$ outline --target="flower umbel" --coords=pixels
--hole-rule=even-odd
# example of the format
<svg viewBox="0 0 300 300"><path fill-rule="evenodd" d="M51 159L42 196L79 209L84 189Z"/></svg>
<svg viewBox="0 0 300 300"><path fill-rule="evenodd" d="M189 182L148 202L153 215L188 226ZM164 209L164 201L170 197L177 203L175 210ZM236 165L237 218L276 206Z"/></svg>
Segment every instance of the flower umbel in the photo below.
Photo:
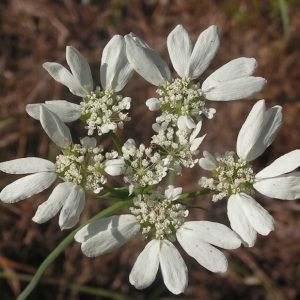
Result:
<svg viewBox="0 0 300 300"><path fill-rule="evenodd" d="M217 223L201 221L185 222L185 217L189 214L184 206L175 202L181 194L182 188L175 188L169 185L163 194L160 188L150 194L139 195L133 199L134 206L130 210L133 215L114 216L90 223L81 229L75 236L75 240L82 243L81 249L86 256L93 257L107 253L122 246L140 231L143 239L152 238L138 257L129 276L130 281L137 289L142 289L151 285L155 278L160 266L165 284L170 291L175 294L181 293L186 289L188 281L187 274L187 268L180 254L172 242L177 239L186 252L206 268L213 272L224 272L227 268L227 260L223 253L212 246L213 245L227 249L234 249L239 247L241 243L235 233L225 226ZM147 269L144 268L147 261Z"/></svg>
<svg viewBox="0 0 300 300"><path fill-rule="evenodd" d="M246 98L262 90L266 83L264 78L250 76L254 73L257 66L256 60L251 58L240 58L231 61L210 75L203 83L201 87L192 81L197 78L207 69L217 52L220 44L217 26L211 26L200 34L193 50L192 43L187 32L182 25L177 25L169 35L167 41L168 52L175 70L181 78L173 79L170 71L166 63L143 41L138 37L133 34L125 36L127 56L130 63L137 72L150 83L158 87L159 99L151 98L146 103L150 110L155 110L162 109L162 115L172 116L174 122L177 122L180 129L195 128L195 123L202 119L202 115L212 118L216 110L212 108L204 108L205 100L228 101ZM189 119L189 123L193 123L192 127L186 127L184 119ZM180 115L182 119L178 119Z"/></svg>
<svg viewBox="0 0 300 300"><path fill-rule="evenodd" d="M272 143L283 123L282 108L279 106L274 106L266 112L265 101L261 100L254 105L239 133L237 141L237 150L238 158L234 159L234 152L226 152L225 155L216 154L216 158L207 152L204 152L204 157L199 160L200 166L204 169L212 172L213 178L202 177L199 182L200 185L220 193L213 196L214 202L228 196L227 212L233 230L239 234L245 245L250 247L254 245L257 237L257 232L263 235L267 235L270 231L274 230L274 220L270 214L250 196L256 190L265 195L271 197L290 200L295 199L300 197L300 188L299 184L300 172L288 173L300 166L300 150L295 150L275 160L272 164L256 174L253 171L249 163L263 153L268 146Z"/></svg>
<svg viewBox="0 0 300 300"><path fill-rule="evenodd" d="M116 132L117 128L123 128L123 123L130 120L126 112L130 107L131 98L116 94L127 84L133 73L133 69L129 64L126 55L124 38L119 35L115 35L106 46L103 51L100 69L100 77L102 89L98 87L93 91L93 82L90 68L85 58L73 47L68 46L66 49L66 58L72 73L60 64L52 62L47 62L43 66L55 80L68 87L72 93L83 98L83 101L79 105L68 102L64 100L48 101L43 105L60 117L63 122L68 122L80 119L87 123L88 135L92 135L96 129L99 136L110 131ZM38 120L40 113L40 104L29 104L26 108L29 115Z"/></svg>
<svg viewBox="0 0 300 300"><path fill-rule="evenodd" d="M251 166L248 162L243 160L239 158L235 158L235 153L227 151L224 155L216 154L216 159L210 154L206 151L202 154L211 161L215 161L215 167L212 171L213 179L202 177L199 182L202 187L211 189L213 191L217 191L221 193L217 194L214 194L212 199L214 202L220 200L225 197L229 197L233 194L239 193L243 193L252 194L254 190L253 189L253 184L255 181L255 175ZM201 167L204 163L202 158Z"/></svg>

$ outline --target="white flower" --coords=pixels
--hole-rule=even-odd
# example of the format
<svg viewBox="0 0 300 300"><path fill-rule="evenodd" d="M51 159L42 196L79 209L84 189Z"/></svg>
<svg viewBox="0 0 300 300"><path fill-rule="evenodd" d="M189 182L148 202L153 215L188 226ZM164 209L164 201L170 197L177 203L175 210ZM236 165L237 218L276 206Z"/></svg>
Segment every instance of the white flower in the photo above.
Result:
<svg viewBox="0 0 300 300"><path fill-rule="evenodd" d="M169 35L167 41L167 46L172 63L179 76L182 78L172 79L170 70L165 61L160 58L145 42L133 34L125 36L127 56L129 61L133 67L141 76L154 85L159 87L157 91L160 95L159 99L151 98L146 103L150 110L167 109L180 116L199 118L202 113L209 118L211 118L216 110L204 108L204 96L207 100L226 101L241 99L251 96L262 90L266 83L264 78L251 76L254 72L257 66L256 60L252 58L239 58L231 61L211 74L203 83L201 89L199 84L193 84L191 81L197 78L207 69L217 52L220 45L217 26L211 26L200 34L193 50L189 35L182 25L178 25ZM177 124L182 128L191 128L191 120L185 120L186 127L182 119ZM178 109L178 103L182 103Z"/></svg>
<svg viewBox="0 0 300 300"><path fill-rule="evenodd" d="M68 87L73 94L82 97L83 101L78 105L62 100L47 101L43 105L49 110L53 112L64 122L70 122L83 117L87 122L90 136L96 128L99 134L107 133L111 130L115 132L118 127L122 129L124 121L128 121L131 119L121 111L129 109L131 100L128 96L124 98L120 95L116 95L126 84L133 74L133 70L128 61L126 55L124 38L119 35L115 35L107 44L103 51L100 69L100 80L103 91L98 86L94 92L90 67L84 57L73 47L67 45L66 52L66 59L71 71L71 72L61 65L53 62L47 62L43 66L55 80ZM40 104L27 104L26 110L30 116L38 120L40 116Z"/></svg>
<svg viewBox="0 0 300 300"><path fill-rule="evenodd" d="M214 200L218 200L229 195L227 210L232 229L239 234L245 245L250 247L254 245L258 234L267 235L270 231L274 230L274 221L271 215L248 194L253 192L253 188L266 196L284 200L291 200L300 198L300 172L289 173L300 166L300 150L295 150L275 160L272 164L256 174L254 174L249 162L260 156L273 141L282 125L283 121L282 110L281 106L275 106L266 111L265 105L265 101L261 100L255 104L248 116L239 133L237 141L237 153L239 158L236 162L233 158L233 152L228 152L223 156L217 154L216 159L212 155L205 151L204 158L200 159L199 164L203 169L217 172L219 175L216 181L208 180L204 177L198 183L214 190L221 192ZM222 162L222 168L219 162Z"/></svg>
<svg viewBox="0 0 300 300"><path fill-rule="evenodd" d="M103 164L104 157L100 152L104 149L100 147L96 147L96 140L93 138L86 137L81 140L81 145L72 145L71 136L69 129L60 119L56 114L47 109L45 105L41 103L39 112L41 123L45 131L49 136L61 149L64 154L58 155L55 163L39 158L31 157L0 163L0 170L7 173L14 174L28 174L33 173L10 184L3 189L0 194L0 198L3 202L12 203L25 199L44 190L54 183L57 177L62 178L65 182L58 184L54 189L47 201L40 205L32 221L39 223L43 223L54 217L61 209L59 220L60 229L67 229L75 226L78 222L82 211L85 205L85 193L84 189L91 189L98 192L102 189L102 185L107 181L103 174L103 170L107 173L113 176L121 174L123 170L124 160L116 158L118 153L114 152L107 154L108 158ZM89 165L91 161L94 165Z"/></svg>
<svg viewBox="0 0 300 300"><path fill-rule="evenodd" d="M57 178L56 165L49 161L40 158L28 157L0 163L0 170L10 174L26 174L33 173L10 184L3 189L0 194L1 201L8 203L14 203L39 193L51 186ZM69 182L64 182L55 187L48 200L39 206L33 220L38 223L43 223L49 220L61 210L59 220L61 230L73 227L78 221L85 204L85 196L84 191L81 186L77 186Z"/></svg>
<svg viewBox="0 0 300 300"><path fill-rule="evenodd" d="M170 228L175 229L177 239L186 252L197 260L203 266L213 272L224 272L227 268L227 260L223 253L210 245L214 245L226 249L234 249L239 247L241 242L235 233L225 226L220 224L202 221L184 222L187 212L181 204L173 203L181 196L182 189L169 186L163 196L160 189L150 195L140 195L134 199L135 207L130 208L133 215L125 215L109 217L93 222L79 230L75 236L76 241L82 243L81 248L84 254L90 257L98 256L112 251L122 246L139 232L146 238L151 231L150 226L156 232L154 236L161 236L161 239L155 238L148 243L135 262L129 277L130 282L138 289L142 289L151 285L155 278L159 267L160 267L165 285L174 294L182 293L186 289L188 282L187 268L180 254L171 241L173 234Z"/></svg>
<svg viewBox="0 0 300 300"><path fill-rule="evenodd" d="M47 160L33 157L29 157L0 163L0 170L7 173L14 174L26 174L33 173L10 184L3 189L0 194L0 198L3 202L10 203L14 203L39 193L52 185L58 176L57 169L57 165ZM64 182L56 186L47 201L40 205L32 221L39 223L44 223L53 217L61 209L59 220L60 229L67 229L73 227L78 221L85 204L85 194L82 187L70 182ZM60 147L67 150L71 144L71 135L69 130L55 114L50 111L43 105L40 106L40 118L42 126L51 139Z"/></svg>

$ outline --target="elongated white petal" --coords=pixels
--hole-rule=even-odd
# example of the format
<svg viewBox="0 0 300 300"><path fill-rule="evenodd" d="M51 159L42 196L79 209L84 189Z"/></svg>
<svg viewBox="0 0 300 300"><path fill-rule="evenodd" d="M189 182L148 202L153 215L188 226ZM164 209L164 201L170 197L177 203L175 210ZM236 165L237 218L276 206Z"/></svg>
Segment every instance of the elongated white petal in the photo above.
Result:
<svg viewBox="0 0 300 300"><path fill-rule="evenodd" d="M66 59L69 66L73 75L75 78L79 83L86 91L91 92L93 89L93 81L90 67L87 61L86 60L78 50L71 46L67 46L66 49Z"/></svg>
<svg viewBox="0 0 300 300"><path fill-rule="evenodd" d="M105 162L105 166L104 169L106 173L112 176L117 176L122 174L124 170L124 160L123 158L121 159L115 159L109 160Z"/></svg>
<svg viewBox="0 0 300 300"><path fill-rule="evenodd" d="M209 27L209 28L202 32L198 38L190 58L189 65L188 77L192 79L198 78L207 68L211 62L214 58L219 48L220 44L218 29L215 25Z"/></svg>
<svg viewBox="0 0 300 300"><path fill-rule="evenodd" d="M199 239L207 243L226 249L235 249L241 246L241 241L236 234L236 233L226 226L222 224L213 222L205 221L191 221L189 222L185 222L179 230L183 232L189 232L190 235L197 235Z"/></svg>
<svg viewBox="0 0 300 300"><path fill-rule="evenodd" d="M240 157L248 161L250 161L256 158L262 154L265 150L274 140L283 123L282 107L278 106L275 106L265 112L264 100L260 100L257 104L263 103L260 110L256 109L253 109L253 112L251 111L239 134L237 145L237 152Z"/></svg>
<svg viewBox="0 0 300 300"><path fill-rule="evenodd" d="M20 179L19 179L5 187L0 194L0 198L3 202L8 203L14 203L27 198L31 197L31 196L39 193L47 188L54 182L57 177L57 174L53 172L39 172L41 173L32 174Z"/></svg>
<svg viewBox="0 0 300 300"><path fill-rule="evenodd" d="M193 131L190 136L190 142L192 142L196 137L199 133L201 129L202 125L202 121L199 121L196 125L195 129Z"/></svg>
<svg viewBox="0 0 300 300"><path fill-rule="evenodd" d="M167 240L161 240L160 243L160 247L159 258L161 270L164 282L167 288L174 294L179 294L184 292L188 285L188 281L187 268L180 254L173 244Z"/></svg>
<svg viewBox="0 0 300 300"><path fill-rule="evenodd" d="M208 89L211 87L216 85L216 83L223 83L228 81L232 81L236 79L247 77L253 74L257 67L257 63L255 59L253 58L247 58L243 57L232 60L221 67L211 74L203 83L202 89Z"/></svg>
<svg viewBox="0 0 300 300"><path fill-rule="evenodd" d="M254 188L262 194L272 198L275 198L283 200L291 200L300 199L300 172L293 172L293 173L282 175L276 177L261 179L253 184Z"/></svg>
<svg viewBox="0 0 300 300"><path fill-rule="evenodd" d="M256 174L256 178L259 179L274 177L290 172L294 170L300 166L300 149L296 149L282 156L277 159L272 163L261 171Z"/></svg>
<svg viewBox="0 0 300 300"><path fill-rule="evenodd" d="M161 108L161 104L159 100L156 98L150 98L146 101L146 105L150 111L156 111L160 109Z"/></svg>
<svg viewBox="0 0 300 300"><path fill-rule="evenodd" d="M257 236L257 234L253 227L250 223L244 211L243 206L241 199L241 195L239 194L234 194L229 197L227 207L227 212L231 227L241 238L243 240L243 244L248 247L252 247L255 243Z"/></svg>
<svg viewBox="0 0 300 300"><path fill-rule="evenodd" d="M116 92L120 91L126 85L130 78L133 74L134 70L129 63L127 59L125 42L123 37L119 35L115 35L108 43L103 50L100 70L100 74L101 84L104 90L112 90Z"/></svg>
<svg viewBox="0 0 300 300"><path fill-rule="evenodd" d="M226 272L228 264L227 260L223 253L214 247L207 243L202 240L200 236L198 236L195 232L188 229L183 225L176 233L176 237L183 248L190 256L196 259L198 263L204 267L212 272Z"/></svg>
<svg viewBox="0 0 300 300"><path fill-rule="evenodd" d="M165 197L169 200L173 200L171 201L177 200L180 196L182 192L182 188L181 187L175 188L174 186L170 185L169 185L165 191Z"/></svg>
<svg viewBox="0 0 300 300"><path fill-rule="evenodd" d="M71 134L69 129L62 121L58 116L50 111L43 105L41 105L40 110L40 121L44 130L55 144L62 148L67 148L71 145L72 139Z"/></svg>
<svg viewBox="0 0 300 300"><path fill-rule="evenodd" d="M71 122L79 119L81 115L80 107L81 106L64 100L53 100L51 101L47 101L43 104L46 108L54 113L64 122ZM29 104L26 106L26 110L29 115L35 119L40 120L40 104Z"/></svg>
<svg viewBox="0 0 300 300"><path fill-rule="evenodd" d="M141 47L139 42L138 44L131 36L127 35L125 37L127 57L130 63L137 73L150 83L157 86L162 84L167 81L171 79L170 71L165 61L158 56L153 49L149 48Z"/></svg>
<svg viewBox="0 0 300 300"><path fill-rule="evenodd" d="M190 150L193 151L197 150L204 139L206 135L203 136L195 139L194 139L191 144Z"/></svg>
<svg viewBox="0 0 300 300"><path fill-rule="evenodd" d="M85 89L71 73L66 68L61 65L57 63L51 62L47 62L43 64L43 66L54 79L69 88L70 92L77 96L84 97L89 93L89 90Z"/></svg>
<svg viewBox="0 0 300 300"><path fill-rule="evenodd" d="M170 33L167 38L167 46L170 58L174 68L180 77L187 78L189 74L188 73L189 61L191 56L192 50L192 44L189 36L187 32L182 25L177 25Z"/></svg>
<svg viewBox="0 0 300 300"><path fill-rule="evenodd" d="M237 140L237 155L241 158L248 161L254 160L249 155L259 137L264 120L265 113L266 109L264 100L259 100L253 107L239 132Z"/></svg>
<svg viewBox="0 0 300 300"><path fill-rule="evenodd" d="M277 134L283 123L282 107L278 106L273 107L267 111L265 109L265 104L264 100L259 100L253 107L242 127L239 133L237 141L237 153L239 157L247 161L251 161L261 155L265 150L274 140Z"/></svg>
<svg viewBox="0 0 300 300"><path fill-rule="evenodd" d="M142 289L146 288L152 284L156 276L158 269L159 265L159 261L160 241L156 240L151 240L140 254L135 262L133 267L129 276L129 282L133 285L138 289Z"/></svg>
<svg viewBox="0 0 300 300"><path fill-rule="evenodd" d="M32 219L33 221L40 224L46 222L56 215L58 212L62 207L69 195L71 188L73 184L69 182L65 182L57 185L54 189L47 201L40 205L39 206L33 218Z"/></svg>
<svg viewBox="0 0 300 300"><path fill-rule="evenodd" d="M76 235L76 240L80 242L83 241L81 248L84 254L89 257L94 257L108 253L120 247L134 237L136 233L140 231L140 224L136 220L136 219L129 215L115 216L101 220L103 222L93 223L88 225L79 231ZM98 234L96 227L100 228L99 229Z"/></svg>
<svg viewBox="0 0 300 300"><path fill-rule="evenodd" d="M230 81L222 82L214 82L214 84L209 87L202 87L204 94L205 98L209 100L220 101L229 101L247 98L259 92L263 89L266 84L266 79L259 77L254 77L250 76L252 77L248 77L238 78Z"/></svg>
<svg viewBox="0 0 300 300"><path fill-rule="evenodd" d="M59 225L61 229L61 230L66 229L68 229L74 226L78 223L81 213L84 208L85 204L85 193L82 187L73 184L64 188L68 189L68 196L64 204L59 217Z"/></svg>
<svg viewBox="0 0 300 300"><path fill-rule="evenodd" d="M207 151L203 151L203 155L204 157L199 160L199 164L201 168L203 168L205 170L210 171L214 170L217 166L217 162L215 158Z"/></svg>
<svg viewBox="0 0 300 300"><path fill-rule="evenodd" d="M128 214L124 215L116 216L113 216L94 221L89 224L85 226L77 232L74 238L76 241L81 243L85 242L89 239L105 230L111 230L112 228L123 227L130 224L134 224L138 222L136 222L136 217L132 215Z"/></svg>
<svg viewBox="0 0 300 300"><path fill-rule="evenodd" d="M28 157L26 158L21 158L13 160L0 163L0 170L6 173L13 174L25 174L43 172L55 172L56 168L55 164L47 160L41 158L33 157Z"/></svg>
<svg viewBox="0 0 300 300"><path fill-rule="evenodd" d="M274 220L272 216L258 203L250 196L246 194L242 193L240 198L242 203L245 214L247 218L252 226L259 234L263 235L267 235L271 232L270 231L274 230Z"/></svg>

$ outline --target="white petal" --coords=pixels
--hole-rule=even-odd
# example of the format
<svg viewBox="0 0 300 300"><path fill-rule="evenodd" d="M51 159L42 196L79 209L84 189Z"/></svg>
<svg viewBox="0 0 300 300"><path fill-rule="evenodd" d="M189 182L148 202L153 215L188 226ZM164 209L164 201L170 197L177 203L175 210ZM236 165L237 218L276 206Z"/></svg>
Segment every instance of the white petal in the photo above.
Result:
<svg viewBox="0 0 300 300"><path fill-rule="evenodd" d="M55 100L51 101L47 101L43 104L46 108L54 113L64 122L71 122L77 120L81 117L80 105L68 102L64 100ZM40 104L29 104L26 106L26 110L29 115L35 119L39 120L40 118Z"/></svg>
<svg viewBox="0 0 300 300"><path fill-rule="evenodd" d="M227 260L223 253L214 247L209 244L205 242L198 236L196 232L190 230L183 225L176 233L176 238L177 236L178 241L186 252L192 257L196 259L198 263L204 267L212 272L226 272L228 264Z"/></svg>
<svg viewBox="0 0 300 300"><path fill-rule="evenodd" d="M77 232L74 238L77 242L83 243L87 241L89 239L106 230L110 230L113 228L126 226L130 224L135 224L137 223L136 218L135 216L129 214L125 215L113 216L94 221L89 224L85 226Z"/></svg>
<svg viewBox="0 0 300 300"><path fill-rule="evenodd" d="M244 212L243 205L241 200L241 196L238 194L234 194L229 197L227 207L227 212L231 227L241 238L243 240L243 244L248 247L252 247L255 243L257 236L257 234L253 227L250 223Z"/></svg>
<svg viewBox="0 0 300 300"><path fill-rule="evenodd" d="M117 176L122 174L124 169L124 160L123 158L121 159L116 159L108 160L105 162L105 166L104 169L106 173L112 176Z"/></svg>
<svg viewBox="0 0 300 300"><path fill-rule="evenodd" d="M72 139L71 134L69 129L62 121L59 117L50 111L43 105L41 105L40 110L40 121L44 130L51 139L57 145L60 147L65 149L69 147L72 141Z"/></svg>
<svg viewBox="0 0 300 300"><path fill-rule="evenodd" d="M175 188L174 186L170 185L169 185L167 189L165 191L165 197L169 200L173 201L178 199L180 196L182 192L182 188L181 187Z"/></svg>
<svg viewBox="0 0 300 300"><path fill-rule="evenodd" d="M282 174L290 172L294 170L300 166L300 149L296 149L282 156L277 159L271 164L255 175L257 179L261 179L271 177L275 177Z"/></svg>
<svg viewBox="0 0 300 300"><path fill-rule="evenodd" d="M239 133L237 141L237 153L239 157L247 161L251 161L261 155L265 150L274 140L277 134L283 123L282 107L277 106L273 107L266 112L265 108L265 104L264 100L260 100L254 105L242 127Z"/></svg>
<svg viewBox="0 0 300 300"><path fill-rule="evenodd" d="M47 62L43 64L43 66L55 80L68 87L71 93L73 93L73 94L81 97L85 97L89 92L88 90L81 86L81 85L78 81L66 68L59 64L57 63Z"/></svg>
<svg viewBox="0 0 300 300"><path fill-rule="evenodd" d="M157 86L162 84L167 81L171 79L170 71L165 61L158 56L153 49L149 48L141 47L131 36L127 35L125 37L126 45L126 49L127 57L130 63L137 73L150 83Z"/></svg>
<svg viewBox="0 0 300 300"><path fill-rule="evenodd" d="M129 276L129 282L133 285L138 289L142 289L146 288L152 284L156 276L158 269L159 265L159 261L160 241L156 240L151 240L140 254L135 262L133 267Z"/></svg>
<svg viewBox="0 0 300 300"><path fill-rule="evenodd" d="M56 215L58 212L62 207L68 197L68 196L70 192L70 188L72 187L72 183L68 182L63 182L65 183L58 184L54 189L47 201L40 205L39 206L36 212L34 217L31 219L35 222L40 224L46 222Z"/></svg>
<svg viewBox="0 0 300 300"><path fill-rule="evenodd" d="M77 80L83 88L90 92L93 90L93 81L90 67L87 61L86 60L78 50L71 46L67 46L66 49L66 59L69 66L73 75Z"/></svg>
<svg viewBox="0 0 300 300"><path fill-rule="evenodd" d="M201 86L205 89L209 89L211 86L215 86L217 82L218 83L223 83L229 81L230 81L241 78L247 77L253 74L257 67L257 63L255 59L253 58L248 58L242 57L232 60L218 69L214 72L203 82L203 86Z"/></svg>
<svg viewBox="0 0 300 300"><path fill-rule="evenodd" d="M222 82L214 82L214 84L209 87L202 87L204 94L205 98L209 100L220 101L229 101L247 98L259 92L263 89L266 84L266 79L259 77L254 77L250 76L252 77L247 77L235 79L230 81Z"/></svg>
<svg viewBox="0 0 300 300"><path fill-rule="evenodd" d="M126 56L126 51L125 42L123 37L119 35L115 35L108 43L103 50L100 70L100 74L101 84L104 90L112 90L116 92L121 91L127 83L130 78L133 74L134 70L129 63Z"/></svg>
<svg viewBox="0 0 300 300"><path fill-rule="evenodd" d="M192 129L196 127L196 125L192 117L188 116L181 116L178 118L177 125L180 130L186 130L190 131Z"/></svg>
<svg viewBox="0 0 300 300"><path fill-rule="evenodd" d="M64 122L71 122L80 119L81 115L81 110L80 105L75 104L64 100L53 100L51 101L45 101L45 105L49 110L53 112Z"/></svg>
<svg viewBox="0 0 300 300"><path fill-rule="evenodd" d="M246 194L242 193L240 198L242 203L245 214L247 218L252 226L259 234L263 235L267 235L271 232L270 231L274 230L274 220L272 216L258 203L250 196Z"/></svg>
<svg viewBox="0 0 300 300"><path fill-rule="evenodd" d="M196 137L199 133L201 129L202 125L202 121L199 121L196 126L192 133L191 132L190 138L190 142L192 142Z"/></svg>
<svg viewBox="0 0 300 300"><path fill-rule="evenodd" d="M197 150L204 139L206 135L203 136L195 139L194 139L191 144L190 150L193 151Z"/></svg>
<svg viewBox="0 0 300 300"><path fill-rule="evenodd" d="M193 50L189 63L189 70L188 77L192 79L198 78L208 67L215 56L219 48L220 43L217 26L211 26L200 34Z"/></svg>
<svg viewBox="0 0 300 300"><path fill-rule="evenodd" d="M83 211L85 204L85 194L84 189L80 186L75 185L73 184L72 186L68 187L69 191L67 199L66 199L62 209L60 213L59 220L59 225L61 229L62 230L71 228L77 224L79 220L82 211Z"/></svg>
<svg viewBox="0 0 300 300"><path fill-rule="evenodd" d="M57 178L57 174L53 172L42 172L40 173L32 174L20 179L19 179L5 187L0 194L0 198L3 202L8 203L14 203L39 193L49 187Z"/></svg>
<svg viewBox="0 0 300 300"><path fill-rule="evenodd" d="M146 101L146 105L150 111L156 111L160 109L161 108L161 104L159 100L156 98L150 98Z"/></svg>
<svg viewBox="0 0 300 300"><path fill-rule="evenodd" d="M167 37L167 46L170 58L174 68L180 77L184 78L188 78L188 72L189 62L191 55L192 49L192 45L191 41L187 32L182 25L177 25Z"/></svg>
<svg viewBox="0 0 300 300"><path fill-rule="evenodd" d="M7 173L12 174L26 174L30 173L47 172L55 172L56 170L56 165L53 163L47 160L41 158L33 157L28 157L26 158L22 158L4 162L0 163L0 170Z"/></svg>
<svg viewBox="0 0 300 300"><path fill-rule="evenodd" d="M217 166L217 162L215 158L207 151L204 151L203 154L204 157L199 160L199 166L205 170L210 171L214 170Z"/></svg>
<svg viewBox="0 0 300 300"><path fill-rule="evenodd" d="M187 287L188 283L187 268L179 252L171 242L167 240L160 241L161 245L159 256L160 265L163 278L165 284L168 289L174 294L183 293Z"/></svg>
<svg viewBox="0 0 300 300"><path fill-rule="evenodd" d="M82 251L86 256L90 257L94 257L108 253L120 247L133 238L140 229L140 224L136 220L130 216L126 215L120 216L115 216L101 220L103 222L100 222L93 224L94 222L81 229L76 236L76 240L80 242L84 240L84 241L81 247ZM99 226L99 231L95 228Z"/></svg>
<svg viewBox="0 0 300 300"><path fill-rule="evenodd" d="M262 194L272 198L275 198L285 200L291 200L300 199L300 172L292 172L294 173L282 175L277 177L262 179L253 184L254 188Z"/></svg>
<svg viewBox="0 0 300 300"><path fill-rule="evenodd" d="M226 226L222 224L213 222L205 221L191 221L189 222L185 222L179 230L183 232L189 232L190 235L197 235L199 239L207 243L226 249L235 249L241 246L241 241L236 234L236 233Z"/></svg>

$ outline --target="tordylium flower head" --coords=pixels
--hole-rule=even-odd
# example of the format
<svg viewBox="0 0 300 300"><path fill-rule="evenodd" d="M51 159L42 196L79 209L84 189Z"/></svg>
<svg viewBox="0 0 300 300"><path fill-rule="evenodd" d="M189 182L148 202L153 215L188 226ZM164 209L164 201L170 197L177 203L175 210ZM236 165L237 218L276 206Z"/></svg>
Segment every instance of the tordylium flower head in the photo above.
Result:
<svg viewBox="0 0 300 300"><path fill-rule="evenodd" d="M158 124L162 122L166 119L172 120L181 129L193 129L204 114L207 118L212 118L216 110L211 108L205 108L205 100L226 101L241 99L248 97L262 90L266 83L264 78L251 76L254 72L257 66L256 60L252 58L239 58L231 61L213 73L203 83L201 87L199 83L194 83L193 80L197 78L207 69L217 52L220 44L218 32L218 28L215 25L210 27L200 34L193 50L192 43L187 32L182 25L177 25L173 31L168 35L167 42L168 52L174 68L180 77L175 79L171 77L171 73L166 63L142 40L134 34L125 36L127 56L129 61L135 70L150 83L158 87L157 91L159 98L150 98L146 103L150 110L162 109L162 115L157 120Z"/></svg>
<svg viewBox="0 0 300 300"><path fill-rule="evenodd" d="M66 58L71 72L61 65L53 62L47 62L43 66L55 80L68 87L73 94L82 98L80 105L71 103L64 100L60 100L46 101L44 106L59 116L63 122L70 122L79 119L79 118L87 123L88 135L92 135L96 131L99 136L110 131L116 132L117 128L123 128L124 123L131 119L126 111L130 110L131 98L116 94L126 85L133 73L133 69L128 62L126 55L124 38L119 35L115 35L106 46L103 50L102 59L100 69L100 77L102 89L98 87L93 91L93 82L90 68L85 58L74 47L68 46L66 49ZM40 113L40 104L29 104L26 108L29 115L38 120Z"/></svg>
<svg viewBox="0 0 300 300"><path fill-rule="evenodd" d="M129 276L130 282L138 289L146 288L152 284L160 267L166 287L174 294L182 293L186 288L188 283L187 268L179 252L173 244L176 239L187 253L198 261L197 262L212 272L224 272L227 268L227 260L223 253L211 245L227 249L234 249L239 247L241 242L237 235L227 227L221 224L204 221L184 221L189 213L184 206L177 202L183 188L175 188L169 185L163 194L161 187L150 194L141 194L134 198L133 202L134 206L130 208L131 214L110 217L90 223L77 232L74 239L82 244L81 248L84 254L90 257L94 257L108 253L122 246L140 231L142 240L151 239L137 259Z"/></svg>
<svg viewBox="0 0 300 300"><path fill-rule="evenodd" d="M0 198L3 202L12 203L22 200L45 190L59 178L64 181L56 186L47 200L39 206L33 218L36 223L46 222L60 211L59 224L61 229L71 228L78 222L86 200L85 191L91 191L97 194L107 190L105 197L121 201L114 208L132 204L127 214L110 216L86 225L76 233L75 240L80 243L83 253L91 258L116 250L139 233L142 243L148 242L138 257L129 276L130 281L138 290L152 285L159 268L166 286L174 295L185 291L188 281L187 268L181 255L173 243L177 241L183 249L201 265L212 272L224 272L227 268L227 260L223 253L215 247L230 249L238 248L242 243L249 247L254 245L258 233L266 236L274 227L274 221L271 215L251 197L256 190L266 196L288 200L300 198L300 172L290 172L300 166L300 149L294 150L282 156L260 172L255 173L251 164L274 140L283 122L282 107L275 106L266 111L264 99L255 104L238 135L236 153L228 151L223 154L216 153L215 157L205 150L200 161L197 155L205 135L199 136L204 115L209 119L213 118L216 109L206 107L206 100L225 101L243 99L260 92L267 82L264 78L252 76L257 66L256 59L242 57L229 62L214 72L201 84L195 81L208 67L218 51L220 43L217 26L211 26L199 35L194 48L187 31L179 24L167 37L167 47L172 64L179 77L173 79L169 67L144 41L132 33L124 37L117 35L112 38L103 50L100 71L101 87L94 88L90 67L86 59L73 46L66 47L66 58L70 71L59 63L47 62L43 66L55 80L68 87L71 93L82 98L81 103L75 104L62 99L27 105L26 109L29 115L39 120L46 133L61 152L54 162L35 157L22 158L0 163L0 171L12 174L30 174L1 189ZM147 99L146 104L151 111L162 110L152 127L155 133L149 138L150 144L147 148L143 142L138 147L131 137L123 144L114 133L129 120L128 111L131 106L131 99L118 94L128 82L134 70L157 88L158 97ZM210 191L214 192L213 201L229 198L227 208L231 229L221 224L207 221L188 221L187 198L204 194ZM182 168L192 168L199 163L203 169L212 172L211 178L201 177L198 185L207 189L182 195L182 189L169 184L165 191L158 186L169 173L168 182L176 175L182 175ZM95 137L83 137L79 143L73 143L70 129L64 124L79 119L85 122L88 135L110 133L118 151L107 152L102 146L98 146ZM106 174L113 176L122 175L129 189L110 188ZM112 212L110 207L105 213ZM104 197L103 192L98 198Z"/></svg>
<svg viewBox="0 0 300 300"><path fill-rule="evenodd" d="M260 156L273 141L282 125L283 121L282 110L281 106L274 106L266 112L265 105L265 101L261 100L255 104L248 116L239 133L237 141L237 156L232 152L227 151L223 156L216 152L216 158L206 151L204 151L204 157L199 160L200 166L204 169L212 172L212 178L202 177L198 183L203 187L208 188L219 193L213 196L213 201L217 201L225 197L228 198L227 210L232 229L239 234L246 246L253 246L256 240L257 232L263 235L267 235L270 231L274 229L274 221L270 214L250 196L256 190L267 196L285 200L293 200L300 197L300 172L289 173L300 166L300 150L295 150L275 160L272 164L256 174L254 172L249 162Z"/></svg>
<svg viewBox="0 0 300 300"><path fill-rule="evenodd" d="M73 227L78 221L85 204L85 190L91 190L98 194L107 180L104 174L115 175L120 175L123 171L124 162L123 158L118 158L117 152L109 152L104 155L102 146L96 148L96 139L88 137L81 139L80 144L72 144L70 136L70 131L55 114L50 111L43 105L40 106L40 119L46 132L61 150L63 154L57 155L55 163L36 157L23 158L0 163L0 170L7 173L14 174L28 174L33 173L10 184L1 191L0 198L3 202L12 203L25 199L44 190L54 183L57 178L61 178L64 182L57 185L54 189L47 201L40 205L33 219L36 223L44 223L54 216L61 209L59 220L59 224L62 230Z"/></svg>

